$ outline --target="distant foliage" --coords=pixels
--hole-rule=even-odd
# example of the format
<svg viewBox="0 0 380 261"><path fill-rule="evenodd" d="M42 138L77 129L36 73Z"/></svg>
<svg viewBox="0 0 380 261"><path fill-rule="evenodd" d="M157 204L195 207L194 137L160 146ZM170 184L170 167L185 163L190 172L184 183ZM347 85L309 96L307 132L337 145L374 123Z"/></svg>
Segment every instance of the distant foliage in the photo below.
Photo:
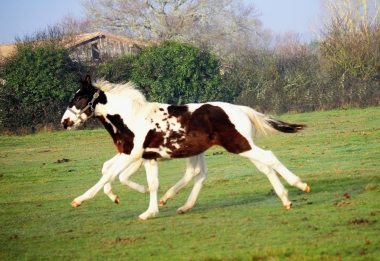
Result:
<svg viewBox="0 0 380 261"><path fill-rule="evenodd" d="M124 56L108 61L107 62L96 67L96 73L99 77L103 77L106 80L113 83L119 83L126 82L129 80L132 68L132 65L134 57L133 55L124 55Z"/></svg>
<svg viewBox="0 0 380 261"><path fill-rule="evenodd" d="M275 44L273 48L246 51L236 56L225 76L224 86L234 86L235 90L239 94L234 103L247 105L265 112L285 113L291 111L299 112L330 109L348 106L362 107L380 105L380 65L375 63L378 55L374 51L370 60L364 49L363 44L350 45L351 42L339 42L340 48L344 47L345 53L342 49L326 49L326 43L330 47L339 45L330 45L334 38L324 41L314 41L308 45L296 40L288 41L284 39Z"/></svg>
<svg viewBox="0 0 380 261"><path fill-rule="evenodd" d="M222 84L222 77L217 59L207 51L203 51L189 44L165 41L159 45L156 45L144 48L134 56L127 56L120 58L100 67L98 70L99 75L109 76L108 80L116 81L117 82L130 80L136 83L145 94L150 101L160 102L174 104L180 104L192 102L203 102L213 100L233 100L229 93L224 91Z"/></svg>
<svg viewBox="0 0 380 261"><path fill-rule="evenodd" d="M84 70L95 78L102 77L113 83L134 81L150 101L177 104L212 101L222 101L247 105L264 112L273 113L298 112L330 109L351 106L360 107L380 105L380 14L377 0L324 0L326 19L321 18L320 38L306 44L295 33L287 33L273 37L270 32L263 30L254 7L240 1L157 1L129 0L107 1L85 1L89 20L81 25L85 28L92 27L118 33L121 28L123 33L150 43L161 43L145 47L136 54L120 57L101 64L78 65L71 61L64 46L75 38L68 37L81 26L74 21L67 20L61 26L53 27L19 41L17 54L4 62L0 56L0 131L27 132L58 125L63 111L76 88L78 80Z"/></svg>
<svg viewBox="0 0 380 261"><path fill-rule="evenodd" d="M5 83L0 90L1 128L2 132L15 132L15 133L35 131L40 128L49 126L54 128L63 111L73 92L77 88L78 76L78 69L71 61L67 53L64 49L50 45L37 47L33 47L30 43L18 44L18 54L8 61L2 71L1 76Z"/></svg>

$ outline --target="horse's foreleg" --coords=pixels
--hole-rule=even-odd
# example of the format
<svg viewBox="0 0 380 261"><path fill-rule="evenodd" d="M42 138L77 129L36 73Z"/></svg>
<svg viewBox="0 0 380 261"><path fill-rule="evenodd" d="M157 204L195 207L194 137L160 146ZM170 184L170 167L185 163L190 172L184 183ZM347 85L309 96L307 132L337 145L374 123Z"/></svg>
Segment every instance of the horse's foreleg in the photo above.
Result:
<svg viewBox="0 0 380 261"><path fill-rule="evenodd" d="M71 205L75 207L80 206L83 201L88 200L94 197L98 191L102 188L107 184L113 181L124 169L134 167L133 161L128 160L128 156L124 154L119 154L112 158L111 160L107 161L105 165L104 164L102 169L103 175L99 181L91 188L82 195L74 199Z"/></svg>
<svg viewBox="0 0 380 261"><path fill-rule="evenodd" d="M134 182L130 180L129 181L130 174L125 172L123 172L119 177L120 181L123 185L128 186L133 189L141 193L145 193L149 191L149 190L148 186L144 186ZM140 164L141 166L141 163Z"/></svg>
<svg viewBox="0 0 380 261"><path fill-rule="evenodd" d="M111 200L116 203L119 204L120 200L117 195L115 195L112 191L111 181L105 184L103 189L105 194L108 195ZM116 156L109 160L104 163L102 169L102 175L104 175L108 173L109 169L112 165L119 155L116 155Z"/></svg>
<svg viewBox="0 0 380 261"><path fill-rule="evenodd" d="M135 189L138 190L130 185L128 180L130 176L136 172L140 167L142 163L142 162L141 158L140 160L137 160L131 163L131 165L124 170L119 176L119 178L122 184L130 186ZM120 200L120 199L117 195L112 192L111 183L111 181L104 186L104 193L109 196L110 199L114 202L118 204L119 204ZM144 186L140 185L135 183L135 184L144 188ZM130 182L133 183L135 182Z"/></svg>
<svg viewBox="0 0 380 261"><path fill-rule="evenodd" d="M158 177L158 166L156 160L143 160L144 165L146 170L147 180L149 188L150 196L150 201L148 209L143 213L139 216L139 220L145 220L150 217L155 216L159 211L158 212L157 196L157 192L159 184Z"/></svg>
<svg viewBox="0 0 380 261"><path fill-rule="evenodd" d="M149 187L141 185L130 180L129 181L130 176L136 172L140 167L142 163L142 159L133 163L133 167L125 169L119 176L119 179L122 184L123 185L128 186L133 189L141 193L145 193L149 191ZM112 192L111 181L104 186L104 193L109 196L112 201L118 204L119 204L120 200L120 199L117 195Z"/></svg>
<svg viewBox="0 0 380 261"><path fill-rule="evenodd" d="M109 183L106 183L103 189L104 189L104 193L111 199L111 201L117 204L121 203L120 202L120 198L117 195L113 193L112 189L111 182L107 182Z"/></svg>

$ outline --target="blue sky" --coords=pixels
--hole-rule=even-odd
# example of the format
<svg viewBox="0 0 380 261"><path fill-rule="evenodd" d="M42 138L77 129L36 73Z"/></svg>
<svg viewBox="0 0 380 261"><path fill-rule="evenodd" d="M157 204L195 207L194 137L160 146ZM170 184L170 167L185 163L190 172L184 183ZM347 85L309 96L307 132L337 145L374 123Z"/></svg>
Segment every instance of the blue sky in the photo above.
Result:
<svg viewBox="0 0 380 261"><path fill-rule="evenodd" d="M262 21L265 28L270 28L275 33L284 33L289 31L293 31L300 34L301 40L307 41L312 37L318 25L319 18L321 11L321 0L245 0L246 3L252 3L261 13L260 20Z"/></svg>
<svg viewBox="0 0 380 261"><path fill-rule="evenodd" d="M80 3L80 0L0 0L0 44L5 44L14 42L15 36L23 37L26 34L32 34L38 30L45 29L48 25L52 25L69 13L76 16L80 16L83 12L83 8ZM257 9L261 12L262 16L260 17L264 27L269 28L275 33L283 33L289 31L298 32L303 40L308 40L311 36L313 26L317 24L318 18L320 11L320 0L245 0L246 3L253 3Z"/></svg>

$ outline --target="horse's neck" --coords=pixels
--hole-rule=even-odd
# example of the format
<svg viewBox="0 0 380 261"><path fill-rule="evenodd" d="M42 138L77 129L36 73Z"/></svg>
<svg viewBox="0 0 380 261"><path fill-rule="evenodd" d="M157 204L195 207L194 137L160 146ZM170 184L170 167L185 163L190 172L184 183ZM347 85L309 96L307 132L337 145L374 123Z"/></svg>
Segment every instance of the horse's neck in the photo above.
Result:
<svg viewBox="0 0 380 261"><path fill-rule="evenodd" d="M97 116L102 116L107 119L109 115L113 116L118 115L125 121L127 122L129 120L134 117L133 102L130 100L126 98L121 97L117 95L107 93L106 95L107 99L107 103L105 104L98 104L95 109L95 112Z"/></svg>
<svg viewBox="0 0 380 261"><path fill-rule="evenodd" d="M123 97L113 94L107 94L107 104L98 104L95 109L95 112L98 117L104 117L105 121L112 125L114 131L122 132L122 129L125 124L129 128L133 128L137 124L141 124L148 116L152 114L152 111L156 110L161 104L151 103L146 103L142 106L133 102L133 101L127 98ZM122 121L122 124L116 124L109 119L115 119L119 116Z"/></svg>

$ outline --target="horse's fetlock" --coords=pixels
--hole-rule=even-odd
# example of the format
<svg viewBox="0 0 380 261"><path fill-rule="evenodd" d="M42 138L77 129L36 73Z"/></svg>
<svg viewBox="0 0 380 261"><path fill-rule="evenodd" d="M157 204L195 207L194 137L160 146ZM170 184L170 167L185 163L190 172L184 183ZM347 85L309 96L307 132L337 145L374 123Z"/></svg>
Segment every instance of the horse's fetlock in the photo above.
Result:
<svg viewBox="0 0 380 261"><path fill-rule="evenodd" d="M297 178L295 178L288 183L292 186L301 187L302 187L303 183L302 183L300 178L297 176L295 177Z"/></svg>

